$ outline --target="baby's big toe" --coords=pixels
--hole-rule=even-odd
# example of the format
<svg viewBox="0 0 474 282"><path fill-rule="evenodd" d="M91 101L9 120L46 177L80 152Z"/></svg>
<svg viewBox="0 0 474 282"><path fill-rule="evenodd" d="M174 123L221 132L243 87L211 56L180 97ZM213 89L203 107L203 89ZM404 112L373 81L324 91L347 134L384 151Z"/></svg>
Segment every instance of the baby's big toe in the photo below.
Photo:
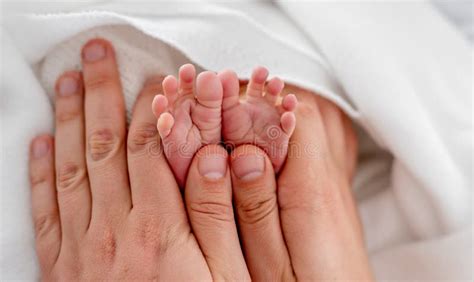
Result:
<svg viewBox="0 0 474 282"><path fill-rule="evenodd" d="M221 108L223 94L222 85L218 77L215 73L208 71L200 73L197 78L196 87L197 97L198 103L206 107L213 108Z"/></svg>
<svg viewBox="0 0 474 282"><path fill-rule="evenodd" d="M219 142L221 137L221 123L222 105L223 93L221 81L215 73L207 71L200 74L197 79L196 86L196 91L197 101L196 105L193 109L192 116L193 123L199 128L203 144L215 144Z"/></svg>

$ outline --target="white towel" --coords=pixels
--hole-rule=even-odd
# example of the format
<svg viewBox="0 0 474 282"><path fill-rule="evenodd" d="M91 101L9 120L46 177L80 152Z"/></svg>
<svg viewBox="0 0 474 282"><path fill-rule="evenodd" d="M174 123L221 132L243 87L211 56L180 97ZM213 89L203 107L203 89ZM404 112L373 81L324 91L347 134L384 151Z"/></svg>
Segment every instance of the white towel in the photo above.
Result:
<svg viewBox="0 0 474 282"><path fill-rule="evenodd" d="M217 70L228 67L234 68L242 78L248 75L253 65L262 64L286 80L318 92L334 101L362 127L361 161L355 185L369 250L377 279L469 279L472 274L469 266L472 259L471 246L472 163L471 78L471 53L462 37L426 4L387 3L343 4L284 1L278 8L268 3L249 3L236 5L148 3L144 4L58 4L41 8L46 14L29 14L10 18L6 23L8 35L2 34L4 66L2 73L2 170L2 237L1 274L6 279L31 278L37 276L29 203L29 187L27 179L27 158L28 144L32 137L41 132L52 132L52 105L47 97L58 74L66 69L79 68L79 46L90 37L102 36L111 40L116 48L128 109L132 103L145 76L154 73L175 73L178 65L190 60L204 69ZM31 5L30 11L39 12Z"/></svg>

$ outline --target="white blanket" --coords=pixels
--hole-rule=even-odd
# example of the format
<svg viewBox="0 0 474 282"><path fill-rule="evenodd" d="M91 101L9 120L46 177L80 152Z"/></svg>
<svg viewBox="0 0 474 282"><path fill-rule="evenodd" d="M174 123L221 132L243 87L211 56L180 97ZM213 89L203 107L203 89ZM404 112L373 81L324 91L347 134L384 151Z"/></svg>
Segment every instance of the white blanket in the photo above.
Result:
<svg viewBox="0 0 474 282"><path fill-rule="evenodd" d="M361 146L360 161L355 186L372 264L378 279L471 279L472 249L472 84L472 54L467 42L426 3L320 3L283 1L276 6L268 3L213 4L199 3L173 4L154 3L70 4L30 5L18 15L9 17L2 28L1 130L2 134L2 186L1 279L31 279L37 276L38 270L34 252L27 172L28 144L32 137L41 132L53 132L52 86L57 75L64 70L79 67L79 46L88 39L97 36L108 38L116 47L128 110L146 76L155 73L175 73L181 62L192 61L203 69L234 68L241 77L248 76L252 67L258 64L267 65L272 72L288 81L315 91L337 103L360 126Z"/></svg>

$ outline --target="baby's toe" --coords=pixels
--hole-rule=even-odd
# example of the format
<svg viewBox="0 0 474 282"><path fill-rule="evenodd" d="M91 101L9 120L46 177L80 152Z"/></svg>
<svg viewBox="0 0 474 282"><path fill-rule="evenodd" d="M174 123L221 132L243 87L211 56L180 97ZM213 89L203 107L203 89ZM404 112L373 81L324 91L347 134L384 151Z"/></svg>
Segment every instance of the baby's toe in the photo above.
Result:
<svg viewBox="0 0 474 282"><path fill-rule="evenodd" d="M167 110L168 103L168 99L163 95L156 95L153 100L152 105L152 111L156 118L159 118L161 114Z"/></svg>
<svg viewBox="0 0 474 282"><path fill-rule="evenodd" d="M267 84L265 94L265 100L272 105L275 104L277 99L284 87L284 84L282 80L277 77L273 77Z"/></svg>
<svg viewBox="0 0 474 282"><path fill-rule="evenodd" d="M298 102L296 96L293 94L289 94L285 96L282 101L282 106L285 111L294 111L296 108Z"/></svg>
<svg viewBox="0 0 474 282"><path fill-rule="evenodd" d="M163 80L162 85L163 91L170 105L173 105L176 100L178 96L178 83L177 79L174 76L170 75Z"/></svg>
<svg viewBox="0 0 474 282"><path fill-rule="evenodd" d="M204 144L216 144L221 138L222 105L223 93L221 82L215 73L207 71L198 75L196 83L196 96L197 102L192 111L192 121L200 131L200 135Z"/></svg>
<svg viewBox="0 0 474 282"><path fill-rule="evenodd" d="M209 108L221 108L223 95L222 85L219 79L215 73L208 71L199 74L197 80L196 86L197 90L196 89L197 99L199 104Z"/></svg>
<svg viewBox="0 0 474 282"><path fill-rule="evenodd" d="M223 91L223 99L222 106L223 112L234 107L239 104L239 81L236 73L230 70L224 70L217 75L220 80L222 85Z"/></svg>
<svg viewBox="0 0 474 282"><path fill-rule="evenodd" d="M167 137L170 133L173 127L175 121L173 116L170 113L166 112L162 114L161 114L159 118L158 117L157 128L161 138L163 139Z"/></svg>
<svg viewBox="0 0 474 282"><path fill-rule="evenodd" d="M260 67L255 68L253 72L247 88L246 94L248 99L257 99L262 98L264 88L266 80L268 76L268 70L265 68L260 66Z"/></svg>
<svg viewBox="0 0 474 282"><path fill-rule="evenodd" d="M281 128L282 128L285 133L289 136L291 136L292 135L296 125L296 118L294 113L292 112L286 112L284 113L283 113L280 119Z"/></svg>
<svg viewBox="0 0 474 282"><path fill-rule="evenodd" d="M194 80L196 75L196 71L194 65L190 64L186 64L182 66L181 66L179 70L179 93L183 95L186 95L194 93Z"/></svg>
<svg viewBox="0 0 474 282"><path fill-rule="evenodd" d="M163 95L156 95L153 100L152 105L152 110L156 118L158 119L157 124L157 128L162 139L169 135L170 132L174 123L174 119L172 115L168 111L167 113L169 103L167 98Z"/></svg>

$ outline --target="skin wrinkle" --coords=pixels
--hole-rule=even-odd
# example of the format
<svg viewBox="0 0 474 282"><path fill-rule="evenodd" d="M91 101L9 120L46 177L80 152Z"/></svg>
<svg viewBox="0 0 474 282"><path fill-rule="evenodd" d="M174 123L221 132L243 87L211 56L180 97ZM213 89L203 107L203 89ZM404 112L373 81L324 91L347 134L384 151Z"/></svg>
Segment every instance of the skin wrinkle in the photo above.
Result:
<svg viewBox="0 0 474 282"><path fill-rule="evenodd" d="M107 128L96 130L90 134L88 145L90 155L92 160L96 161L100 161L105 159L109 156L116 152L120 146L119 138L113 133L111 129Z"/></svg>
<svg viewBox="0 0 474 282"><path fill-rule="evenodd" d="M205 219L212 219L212 221L209 221L209 224L215 224L219 222L230 223L234 221L234 217L231 206L222 203L214 202L198 202L189 204L189 209L193 216L198 217ZM203 220L199 222L204 225L205 221Z"/></svg>
<svg viewBox="0 0 474 282"><path fill-rule="evenodd" d="M57 223L59 219L58 214L56 213L46 213L42 214L37 214L34 219L34 226L36 237L41 239L41 238L50 233L51 233L51 229L56 228L57 228Z"/></svg>
<svg viewBox="0 0 474 282"><path fill-rule="evenodd" d="M79 117L80 117L82 109L77 109L71 110L69 109L65 111L56 111L56 119L58 122L58 124L64 124L68 122L73 121ZM68 97L66 98L60 98L62 99L66 99L70 98L72 99L76 97Z"/></svg>
<svg viewBox="0 0 474 282"><path fill-rule="evenodd" d="M57 177L57 181L58 193L68 192L69 190L73 190L79 186L82 182L86 180L86 171L80 168L74 163L69 162L61 166L58 171Z"/></svg>
<svg viewBox="0 0 474 282"><path fill-rule="evenodd" d="M30 176L30 182L32 187L42 186L40 185L46 183L50 180L49 177L43 174L36 173L32 173Z"/></svg>
<svg viewBox="0 0 474 282"><path fill-rule="evenodd" d="M132 145L128 148L140 147L143 145L147 145L150 141L154 141L158 134L155 124L151 123L143 123L145 124L138 125L134 130L134 131L129 132L129 136L132 136L128 139L130 144ZM136 151L132 149L131 151Z"/></svg>
<svg viewBox="0 0 474 282"><path fill-rule="evenodd" d="M264 219L276 209L277 209L277 203L276 198L272 197L264 200L257 200L255 201L249 200L247 204L241 203L237 206L238 213L239 217L239 222L252 225L256 225Z"/></svg>

